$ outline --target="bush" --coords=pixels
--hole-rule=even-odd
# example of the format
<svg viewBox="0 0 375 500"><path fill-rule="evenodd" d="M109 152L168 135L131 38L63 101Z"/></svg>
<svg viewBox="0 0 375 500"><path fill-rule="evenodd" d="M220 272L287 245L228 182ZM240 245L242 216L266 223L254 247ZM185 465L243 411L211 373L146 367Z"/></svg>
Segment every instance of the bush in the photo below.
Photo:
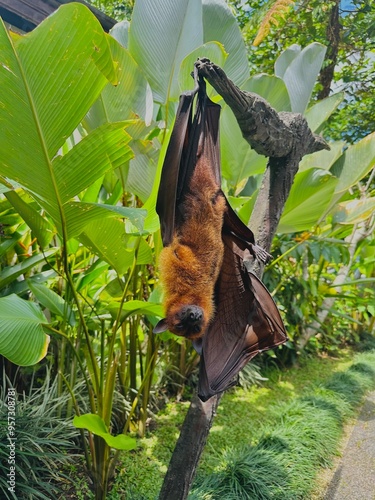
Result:
<svg viewBox="0 0 375 500"><path fill-rule="evenodd" d="M76 439L79 432L70 423L56 416L57 409L65 404L68 396L58 397L56 380L52 381L48 371L43 384L39 389L32 385L29 394L17 395L15 428L16 446L16 496L8 491L7 476L9 469L8 459L9 453L7 432L8 428L7 390L5 375L4 383L0 390L0 469L3 473L0 477L0 497L6 499L18 498L43 499L49 499L59 493L60 489L59 485L70 483L70 479L60 471L68 467L77 455ZM9 380L8 387L12 387Z"/></svg>
<svg viewBox="0 0 375 500"><path fill-rule="evenodd" d="M280 448L276 445L276 451L270 446L264 447L244 447L226 452L223 457L222 463L218 471L207 477L189 498L194 499L214 500L218 499L233 500L243 499L245 500L274 498L273 499L281 499L285 498L283 493L288 486L289 480L279 459Z"/></svg>

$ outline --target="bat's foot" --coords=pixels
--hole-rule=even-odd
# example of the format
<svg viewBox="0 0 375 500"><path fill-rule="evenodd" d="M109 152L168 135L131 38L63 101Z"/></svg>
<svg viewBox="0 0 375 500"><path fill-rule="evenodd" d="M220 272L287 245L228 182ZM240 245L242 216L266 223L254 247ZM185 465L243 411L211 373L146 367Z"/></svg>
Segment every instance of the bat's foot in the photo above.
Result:
<svg viewBox="0 0 375 500"><path fill-rule="evenodd" d="M253 254L256 259L260 262L264 264L267 264L271 259L272 261L272 256L261 247L257 245L252 245Z"/></svg>
<svg viewBox="0 0 375 500"><path fill-rule="evenodd" d="M194 65L197 70L199 75L206 77L213 73L216 73L219 77L223 78L225 75L222 69L214 63L207 58L203 57L202 58L198 58L198 59L194 64Z"/></svg>

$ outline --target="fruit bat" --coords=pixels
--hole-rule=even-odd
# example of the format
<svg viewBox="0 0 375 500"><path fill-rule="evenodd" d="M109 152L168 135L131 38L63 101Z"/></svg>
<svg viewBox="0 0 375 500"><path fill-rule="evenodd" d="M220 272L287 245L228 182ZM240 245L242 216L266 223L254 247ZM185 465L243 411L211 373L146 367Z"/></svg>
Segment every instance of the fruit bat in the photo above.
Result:
<svg viewBox="0 0 375 500"><path fill-rule="evenodd" d="M227 200L221 188L221 178L219 140L219 124L220 106L208 99L205 83L194 68L195 89L181 95L174 125L166 153L161 175L156 207L160 219L162 239L164 246L159 259L160 275L164 291L164 304L166 316L154 327L154 332L159 333L168 330L193 341L193 345L201 356L199 372L198 395L203 401L235 384L237 375L246 363L258 353L283 343L288 339L278 310L271 296L260 280L246 268L246 264L255 258L264 263L268 261L271 256L256 244L253 233L238 217ZM193 114L194 98L197 108Z"/></svg>

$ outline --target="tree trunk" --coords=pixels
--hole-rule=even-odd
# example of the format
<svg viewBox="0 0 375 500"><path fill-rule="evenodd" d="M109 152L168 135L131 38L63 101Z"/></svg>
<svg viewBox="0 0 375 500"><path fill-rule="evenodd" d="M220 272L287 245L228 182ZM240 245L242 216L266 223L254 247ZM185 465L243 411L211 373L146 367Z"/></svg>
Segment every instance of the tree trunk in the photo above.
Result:
<svg viewBox="0 0 375 500"><path fill-rule="evenodd" d="M266 251L270 250L272 240L277 228L285 203L290 191L301 158L306 154L329 148L322 138L312 133L302 115L290 113L278 113L262 98L252 93L242 91L229 80L223 70L206 59L199 59L196 64L200 75L204 77L224 99L234 112L244 137L254 150L270 158L250 221L256 240ZM221 395L216 395L203 403L195 396L184 421L178 441L174 450L160 494L159 500L185 500L195 475L197 466L205 445ZM252 262L248 268L261 277L263 269L259 264Z"/></svg>
<svg viewBox="0 0 375 500"><path fill-rule="evenodd" d="M341 37L341 28L339 14L340 0L334 0L329 16L328 24L326 29L327 47L326 59L327 63L320 72L319 80L322 85L322 88L318 95L318 100L328 97L330 93L335 68L337 61L338 54Z"/></svg>
<svg viewBox="0 0 375 500"><path fill-rule="evenodd" d="M201 454L204 448L214 417L221 395L215 395L206 402L202 402L196 394L192 401L182 427L162 488L159 498L165 500L181 500L187 498L191 484L192 484Z"/></svg>

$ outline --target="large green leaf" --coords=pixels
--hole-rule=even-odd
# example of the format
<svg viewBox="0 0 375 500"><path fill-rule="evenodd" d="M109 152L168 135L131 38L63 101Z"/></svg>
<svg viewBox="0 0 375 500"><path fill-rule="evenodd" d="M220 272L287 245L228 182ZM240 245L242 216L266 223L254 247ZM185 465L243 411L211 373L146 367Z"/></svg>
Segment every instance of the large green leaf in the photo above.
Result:
<svg viewBox="0 0 375 500"><path fill-rule="evenodd" d="M243 137L237 121L232 111L228 106L224 106L221 112L220 124L221 136L221 151L222 173L223 177L228 180L231 187L235 188L242 180L247 178L252 175L256 175L262 173L265 169L267 161L265 157L259 155L254 151L250 147Z"/></svg>
<svg viewBox="0 0 375 500"><path fill-rule="evenodd" d="M78 239L95 254L108 263L121 275L125 273L132 264L134 259L138 237L133 236L129 236L125 230L125 226L123 222L115 219L101 219L87 225ZM150 248L143 238L141 238L137 254L137 262L140 264L152 263L152 253Z"/></svg>
<svg viewBox="0 0 375 500"><path fill-rule="evenodd" d="M0 298L0 354L4 356L14 363L23 366L34 365L46 355L49 342L49 336L44 333L43 326L47 321L45 317L36 304L21 299L16 295L11 295L6 297Z"/></svg>
<svg viewBox="0 0 375 500"><path fill-rule="evenodd" d="M339 176L339 180L335 190L335 194L341 197L342 194L368 174L375 165L375 132L373 132L354 145L349 146L342 156L338 159L331 169L334 174Z"/></svg>
<svg viewBox="0 0 375 500"><path fill-rule="evenodd" d="M252 211L253 211L257 195L258 195L259 190L257 189L250 198L247 199L238 210L238 214L240 218L246 225L249 223Z"/></svg>
<svg viewBox="0 0 375 500"><path fill-rule="evenodd" d="M201 2L196 0L144 0L138 0L135 4L129 34L129 52L141 68L150 84L154 94L154 99L158 102L164 104L170 99L177 99L179 95L178 76L180 65L185 56L203 43L202 9Z"/></svg>
<svg viewBox="0 0 375 500"><path fill-rule="evenodd" d="M18 277L31 269L36 266L44 262L45 263L47 258L58 252L58 248L52 248L41 254L37 254L30 257L19 263L14 265L8 266L2 269L0 273L0 289L6 286L13 281Z"/></svg>
<svg viewBox="0 0 375 500"><path fill-rule="evenodd" d="M223 45L228 55L223 67L227 75L236 85L241 86L249 76L248 56L241 32L236 19L233 13L224 0L202 0L203 12L203 42L218 41ZM214 63L220 64L214 60ZM198 18L195 22L199 22Z"/></svg>
<svg viewBox="0 0 375 500"><path fill-rule="evenodd" d="M128 161L134 155L127 145L131 138L124 130L124 121L119 123L107 123L96 129L82 140L64 156L58 156L53 160L51 173L59 198L57 204L55 199L45 197L38 200L49 212L61 233L63 222L68 228L76 223L76 220L69 220L72 213L70 200L92 184L108 170L119 167ZM86 206L81 207L79 224L81 228L92 219L92 211Z"/></svg>
<svg viewBox="0 0 375 500"><path fill-rule="evenodd" d="M63 204L78 194L90 185L110 169L119 167L130 159L134 155L128 145L131 139L124 129L128 122L120 122L118 123L107 123L96 129L82 140L64 156L58 156L53 160L52 165L53 170L52 175L56 184L61 202Z"/></svg>
<svg viewBox="0 0 375 500"><path fill-rule="evenodd" d="M2 23L0 27L0 83L3 90L0 100L0 120L5 132L0 137L0 174L25 187L51 215L61 233L66 224L66 203L100 177L109 169L119 167L133 155L128 145L130 137L124 130L125 123L105 124L83 139L62 157L58 151L77 126L109 80L115 82L114 65L111 56L110 43L116 43L105 34L97 20L87 8L79 4L69 4L59 9L31 33L12 42Z"/></svg>
<svg viewBox="0 0 375 500"><path fill-rule="evenodd" d="M344 97L344 93L340 92L341 93L334 94L318 102L309 108L305 113L305 117L309 125L310 129L314 132L319 132L320 128L337 108L339 104L343 101Z"/></svg>
<svg viewBox="0 0 375 500"><path fill-rule="evenodd" d="M152 190L154 180L160 151L158 145L157 145L150 141L141 141L133 141L132 146L135 156L130 162L125 183L127 190L139 197L143 202L148 198Z"/></svg>
<svg viewBox="0 0 375 500"><path fill-rule="evenodd" d="M69 304L60 296L52 290L45 285L31 280L27 280L29 288L39 302L41 304L48 309L53 313L56 314L62 318L66 319L68 323L73 327L76 323L74 314Z"/></svg>
<svg viewBox="0 0 375 500"><path fill-rule="evenodd" d="M110 31L111 36L119 43L125 48L128 48L128 40L130 23L126 20L123 20L113 26L113 27Z"/></svg>
<svg viewBox="0 0 375 500"><path fill-rule="evenodd" d="M286 49L275 62L275 75L283 79L288 89L293 113L294 112L304 113L308 105L313 89L324 59L326 47L321 44L314 42L303 49L298 45L295 44Z"/></svg>
<svg viewBox="0 0 375 500"><path fill-rule="evenodd" d="M85 415L78 416L76 415L73 420L73 425L78 428L82 428L88 430L94 434L102 437L109 446L115 449L122 450L131 450L136 448L136 440L124 434L120 434L116 436L114 436L109 433L104 421L99 415L93 414L83 414Z"/></svg>
<svg viewBox="0 0 375 500"><path fill-rule="evenodd" d="M68 237L71 238L79 236L89 224L96 220L107 218L121 217L129 219L134 227L134 232L142 232L146 214L146 210L142 209L95 203L75 202L68 202L65 207L65 211L67 219L67 229Z"/></svg>
<svg viewBox="0 0 375 500"><path fill-rule="evenodd" d="M299 173L295 177L294 182L285 206L278 228L278 232L286 233L309 230L316 224L325 211L329 203L338 180L328 172L320 169L312 169Z"/></svg>
<svg viewBox="0 0 375 500"><path fill-rule="evenodd" d="M164 310L162 305L160 304L150 302L146 302L138 300L131 300L122 304L122 313L121 320L123 320L127 317L133 315L147 315L157 317L162 317L164 314ZM116 317L120 306L118 302L110 302L107 307L111 313Z"/></svg>
<svg viewBox="0 0 375 500"><path fill-rule="evenodd" d="M7 236L4 240L0 245L0 258L13 248L15 247L15 246L19 241L22 237L21 233L16 232L11 235L12 236Z"/></svg>
<svg viewBox="0 0 375 500"><path fill-rule="evenodd" d="M76 288L79 293L83 288L88 286L101 276L105 279L107 275L107 271L109 267L108 263L107 263L99 259L92 264L84 272L80 274Z"/></svg>
<svg viewBox="0 0 375 500"><path fill-rule="evenodd" d="M40 246L44 248L49 244L54 234L54 228L45 217L44 218L32 204L37 205L34 203L28 202L15 191L8 191L5 195L6 197L12 204L22 218L30 228L37 239Z"/></svg>
<svg viewBox="0 0 375 500"><path fill-rule="evenodd" d="M86 226L79 239L83 244L102 259L109 263L120 275L124 274L133 263L134 251L128 247L128 237L125 232L125 227L122 221L114 219L101 219L91 223Z"/></svg>
<svg viewBox="0 0 375 500"><path fill-rule="evenodd" d="M153 186L149 197L144 204L143 208L147 210L147 216L145 220L145 230L150 233L157 231L160 225L158 216L156 212L156 204L158 193L162 169L166 152L169 142L173 127L171 126L166 135L163 142L160 152L157 165Z"/></svg>
<svg viewBox="0 0 375 500"><path fill-rule="evenodd" d="M343 141L336 141L329 144L331 150L325 150L319 151L315 153L304 156L299 165L299 172L313 168L318 168L326 170L329 170L336 161L342 154L347 144Z"/></svg>
<svg viewBox="0 0 375 500"><path fill-rule="evenodd" d="M3 90L1 95L0 120L3 124L3 132L0 137L0 146L3 174L15 180L27 178L30 185L37 188L47 181L46 190L53 188L49 173L50 161L80 122L87 110L96 99L107 82L107 77L115 81L114 68L106 36L99 23L86 7L74 2L62 7L55 13L49 17L32 32L18 39L13 43L2 22L0 26L0 83ZM3 89L12 89L8 93Z"/></svg>
<svg viewBox="0 0 375 500"><path fill-rule="evenodd" d="M255 93L266 99L271 106L278 111L290 111L291 107L290 100L287 88L283 80L276 76L263 74L259 74L252 77L247 80L242 87L242 90L244 90Z"/></svg>
<svg viewBox="0 0 375 500"><path fill-rule="evenodd" d="M25 293L29 293L30 288L28 282L36 283L39 284L49 282L56 278L57 274L54 270L51 269L34 274L26 280L13 280L7 288L1 290L0 295L5 297L13 294L20 296L24 295Z"/></svg>
<svg viewBox="0 0 375 500"><path fill-rule="evenodd" d="M98 107L101 108L101 119L110 122L122 121L139 117L148 125L151 123L153 112L153 98L151 89L143 73L127 49L126 49L114 40L111 39L110 46L113 59L117 66L118 82L116 86L109 84L103 90L97 102L87 115L92 129L101 124L94 115L98 113Z"/></svg>

